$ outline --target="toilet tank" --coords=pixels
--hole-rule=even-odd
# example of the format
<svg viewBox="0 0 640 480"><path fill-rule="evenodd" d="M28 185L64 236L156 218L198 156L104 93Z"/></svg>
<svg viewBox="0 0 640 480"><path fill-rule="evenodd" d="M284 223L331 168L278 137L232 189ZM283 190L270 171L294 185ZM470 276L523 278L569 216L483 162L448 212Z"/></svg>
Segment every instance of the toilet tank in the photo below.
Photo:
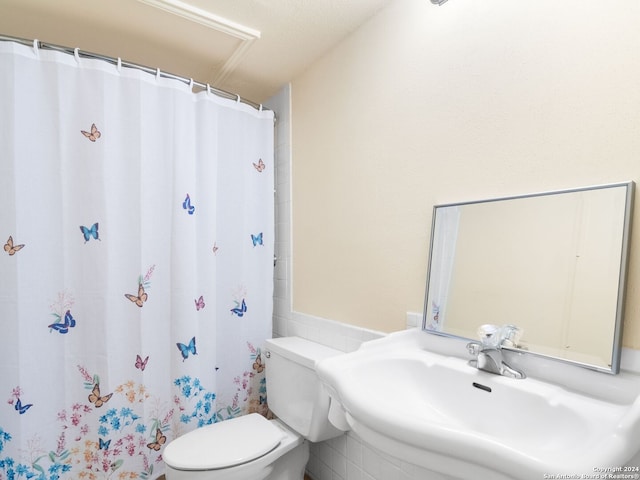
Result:
<svg viewBox="0 0 640 480"><path fill-rule="evenodd" d="M328 419L328 415L330 399L316 374L315 363L325 358L344 353L332 348L298 337L283 337L265 340L264 355L268 402L271 411L281 420L294 430L310 441L316 442L336 437L344 433L333 426Z"/></svg>

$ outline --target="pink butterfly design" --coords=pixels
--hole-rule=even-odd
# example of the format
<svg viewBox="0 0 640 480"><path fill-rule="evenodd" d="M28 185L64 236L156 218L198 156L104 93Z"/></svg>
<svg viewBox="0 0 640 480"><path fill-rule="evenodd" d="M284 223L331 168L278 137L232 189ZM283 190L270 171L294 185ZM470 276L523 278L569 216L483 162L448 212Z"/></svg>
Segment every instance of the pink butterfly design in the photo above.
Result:
<svg viewBox="0 0 640 480"><path fill-rule="evenodd" d="M82 134L91 141L94 142L99 138L101 137L101 132L99 131L94 123L91 127L90 132L89 132L82 130L81 131Z"/></svg>
<svg viewBox="0 0 640 480"><path fill-rule="evenodd" d="M266 167L266 166L261 158L258 163L259 164L253 163L254 168L259 172L262 172Z"/></svg>
<svg viewBox="0 0 640 480"><path fill-rule="evenodd" d="M136 358L135 367L140 370L143 371L145 370L147 363L149 359L148 355L143 361L140 355L136 355Z"/></svg>
<svg viewBox="0 0 640 480"><path fill-rule="evenodd" d="M205 305L202 294L197 300L196 300L194 300L197 311L198 311L204 308L205 306Z"/></svg>
<svg viewBox="0 0 640 480"><path fill-rule="evenodd" d="M214 245L212 249L215 256L216 254L217 256L217 250L218 252L219 248L216 243L215 241L214 244Z"/></svg>

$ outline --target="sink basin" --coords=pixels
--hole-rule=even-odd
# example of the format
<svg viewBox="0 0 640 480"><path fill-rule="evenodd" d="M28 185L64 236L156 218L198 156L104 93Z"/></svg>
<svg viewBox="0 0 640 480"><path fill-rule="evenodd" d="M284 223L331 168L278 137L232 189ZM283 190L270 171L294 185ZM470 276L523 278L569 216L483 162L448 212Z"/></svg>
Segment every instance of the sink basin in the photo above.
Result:
<svg viewBox="0 0 640 480"><path fill-rule="evenodd" d="M624 373L618 380L604 373L590 372L585 378L595 392L604 388L618 392L615 398L608 398L537 378L513 379L481 371L468 365L463 343L458 342L461 357L434 352L428 349L428 343L444 339L416 330L392 335L365 345L358 351L321 361L316 368L332 399L330 420L344 430L352 430L366 442L401 459L457 478L540 479L547 475L592 475L600 469L631 465L640 448L640 421L639 378ZM603 379L604 385L594 384Z"/></svg>

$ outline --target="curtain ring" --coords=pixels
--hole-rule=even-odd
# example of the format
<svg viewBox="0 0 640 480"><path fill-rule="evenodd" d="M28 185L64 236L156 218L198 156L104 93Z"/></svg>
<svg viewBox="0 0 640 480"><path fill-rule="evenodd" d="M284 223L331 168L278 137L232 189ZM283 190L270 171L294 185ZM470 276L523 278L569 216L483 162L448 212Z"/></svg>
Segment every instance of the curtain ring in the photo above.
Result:
<svg viewBox="0 0 640 480"><path fill-rule="evenodd" d="M241 99L240 95L237 94L237 98L236 102L239 103L240 103Z"/></svg>
<svg viewBox="0 0 640 480"><path fill-rule="evenodd" d="M80 64L79 48L77 46L74 50L74 56L76 60L77 63Z"/></svg>
<svg viewBox="0 0 640 480"><path fill-rule="evenodd" d="M259 106L259 112L262 112L263 108L263 106L261 103Z"/></svg>
<svg viewBox="0 0 640 480"><path fill-rule="evenodd" d="M192 92L193 88L194 83L193 78L190 78L189 88Z"/></svg>
<svg viewBox="0 0 640 480"><path fill-rule="evenodd" d="M118 73L121 73L122 63L121 59L119 56L117 59L117 65L116 65Z"/></svg>
<svg viewBox="0 0 640 480"><path fill-rule="evenodd" d="M156 80L159 80L161 75L161 72L159 68L157 68L156 71Z"/></svg>
<svg viewBox="0 0 640 480"><path fill-rule="evenodd" d="M36 56L39 56L39 41L36 39L34 39L33 42L33 46L34 52Z"/></svg>
<svg viewBox="0 0 640 480"><path fill-rule="evenodd" d="M207 82L207 86L206 91L208 96L211 92L210 88L210 84L208 83Z"/></svg>

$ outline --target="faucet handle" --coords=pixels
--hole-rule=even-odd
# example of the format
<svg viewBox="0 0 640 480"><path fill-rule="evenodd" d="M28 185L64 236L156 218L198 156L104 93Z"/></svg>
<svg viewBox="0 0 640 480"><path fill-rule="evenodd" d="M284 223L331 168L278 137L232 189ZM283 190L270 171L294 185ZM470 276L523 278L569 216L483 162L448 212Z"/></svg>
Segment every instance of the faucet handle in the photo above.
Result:
<svg viewBox="0 0 640 480"><path fill-rule="evenodd" d="M504 325L502 328L501 340L501 344L508 347L517 347L523 334L524 333L522 329L514 325Z"/></svg>
<svg viewBox="0 0 640 480"><path fill-rule="evenodd" d="M486 346L496 346L499 342L499 334L501 330L501 327L491 324L484 324L478 327L477 334L480 339L481 343Z"/></svg>
<svg viewBox="0 0 640 480"><path fill-rule="evenodd" d="M477 342L471 342L466 345L467 349L470 354L474 356L478 356L481 350L481 345Z"/></svg>

